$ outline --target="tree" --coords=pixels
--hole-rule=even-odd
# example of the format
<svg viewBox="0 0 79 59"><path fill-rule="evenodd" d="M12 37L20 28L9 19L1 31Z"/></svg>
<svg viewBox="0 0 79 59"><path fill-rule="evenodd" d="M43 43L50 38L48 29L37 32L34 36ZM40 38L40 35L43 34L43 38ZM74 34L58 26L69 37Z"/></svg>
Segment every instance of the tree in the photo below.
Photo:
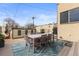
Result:
<svg viewBox="0 0 79 59"><path fill-rule="evenodd" d="M36 32L36 30L35 25L34 25L31 23L27 24L26 24L25 28L27 29L27 33L30 28L32 34L35 34Z"/></svg>
<svg viewBox="0 0 79 59"><path fill-rule="evenodd" d="M54 27L53 30L53 34L56 34L57 36L57 27Z"/></svg>
<svg viewBox="0 0 79 59"><path fill-rule="evenodd" d="M54 44L54 39L57 38L57 28L56 23L55 26L53 28L53 42ZM56 36L54 36L55 34Z"/></svg>
<svg viewBox="0 0 79 59"><path fill-rule="evenodd" d="M25 28L29 29L33 29L34 27L35 26L31 23L28 24L27 25L26 23Z"/></svg>
<svg viewBox="0 0 79 59"><path fill-rule="evenodd" d="M53 30L53 34L56 34L57 36L57 23L54 23Z"/></svg>
<svg viewBox="0 0 79 59"><path fill-rule="evenodd" d="M6 18L5 17L4 22L6 22L6 28L7 32L9 32L13 29L11 28L15 28L19 26L19 24L14 21L14 20L10 18Z"/></svg>

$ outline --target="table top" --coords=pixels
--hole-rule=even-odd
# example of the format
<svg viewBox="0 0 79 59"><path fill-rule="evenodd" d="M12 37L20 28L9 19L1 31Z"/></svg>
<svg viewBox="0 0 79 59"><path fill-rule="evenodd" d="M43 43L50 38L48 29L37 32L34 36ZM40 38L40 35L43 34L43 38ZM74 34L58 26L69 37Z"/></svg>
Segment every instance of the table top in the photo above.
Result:
<svg viewBox="0 0 79 59"><path fill-rule="evenodd" d="M28 37L33 38L37 38L42 36L43 35L47 34L47 35L51 33L44 33L42 34L29 34Z"/></svg>
<svg viewBox="0 0 79 59"><path fill-rule="evenodd" d="M36 38L41 37L41 34L34 34L32 35L28 35L28 37L32 38Z"/></svg>

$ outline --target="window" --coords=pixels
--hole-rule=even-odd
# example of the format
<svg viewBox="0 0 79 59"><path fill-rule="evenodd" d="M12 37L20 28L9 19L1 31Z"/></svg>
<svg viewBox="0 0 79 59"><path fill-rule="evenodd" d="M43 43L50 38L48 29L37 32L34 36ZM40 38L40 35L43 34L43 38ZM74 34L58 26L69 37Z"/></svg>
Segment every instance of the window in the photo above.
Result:
<svg viewBox="0 0 79 59"><path fill-rule="evenodd" d="M65 23L78 22L79 20L79 7L76 8L63 12L60 13L60 24Z"/></svg>
<svg viewBox="0 0 79 59"><path fill-rule="evenodd" d="M18 30L18 35L21 35L21 30Z"/></svg>
<svg viewBox="0 0 79 59"><path fill-rule="evenodd" d="M27 35L28 31L29 30L25 30L25 34Z"/></svg>
<svg viewBox="0 0 79 59"><path fill-rule="evenodd" d="M45 30L43 29L39 30L42 32L40 33L45 33Z"/></svg>
<svg viewBox="0 0 79 59"><path fill-rule="evenodd" d="M31 31L31 34L33 34L33 28Z"/></svg>
<svg viewBox="0 0 79 59"><path fill-rule="evenodd" d="M72 22L79 21L79 7L71 10L70 11L70 22Z"/></svg>
<svg viewBox="0 0 79 59"><path fill-rule="evenodd" d="M60 15L60 21L61 25L63 23L68 23L68 11L64 11L66 12L61 12Z"/></svg>

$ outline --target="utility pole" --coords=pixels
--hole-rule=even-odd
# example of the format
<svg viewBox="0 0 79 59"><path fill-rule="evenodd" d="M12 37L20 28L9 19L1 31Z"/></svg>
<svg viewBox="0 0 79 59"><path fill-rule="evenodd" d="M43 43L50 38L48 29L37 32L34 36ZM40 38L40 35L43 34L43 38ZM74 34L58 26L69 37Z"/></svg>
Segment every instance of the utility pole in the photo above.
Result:
<svg viewBox="0 0 79 59"><path fill-rule="evenodd" d="M33 29L34 27L34 21L35 17L34 16L32 17L33 23Z"/></svg>
<svg viewBox="0 0 79 59"><path fill-rule="evenodd" d="M34 32L34 21L35 17L34 16L32 17L33 23L33 34Z"/></svg>

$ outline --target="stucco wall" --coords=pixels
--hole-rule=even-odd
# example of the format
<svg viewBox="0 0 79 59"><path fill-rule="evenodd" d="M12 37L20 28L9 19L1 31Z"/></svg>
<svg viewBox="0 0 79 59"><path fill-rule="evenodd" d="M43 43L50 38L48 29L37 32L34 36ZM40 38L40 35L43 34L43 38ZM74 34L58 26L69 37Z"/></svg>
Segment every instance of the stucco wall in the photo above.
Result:
<svg viewBox="0 0 79 59"><path fill-rule="evenodd" d="M36 27L36 32L40 33L42 28L43 29L45 30L45 33L52 32L53 32L53 25L49 25L45 24L47 25L41 25Z"/></svg>
<svg viewBox="0 0 79 59"><path fill-rule="evenodd" d="M72 4L66 3L62 3L64 4L58 4L58 38L59 40L61 35L63 38L63 40L75 41L79 41L79 23L77 22L76 22L69 24L60 24L60 12L61 12L72 9L78 7L79 7L79 4L75 3L77 4L73 3L75 4L70 3Z"/></svg>
<svg viewBox="0 0 79 59"><path fill-rule="evenodd" d="M19 38L24 37L25 33L25 30L21 29L14 29L13 28L12 33L13 38ZM21 30L21 35L18 35L18 30Z"/></svg>

